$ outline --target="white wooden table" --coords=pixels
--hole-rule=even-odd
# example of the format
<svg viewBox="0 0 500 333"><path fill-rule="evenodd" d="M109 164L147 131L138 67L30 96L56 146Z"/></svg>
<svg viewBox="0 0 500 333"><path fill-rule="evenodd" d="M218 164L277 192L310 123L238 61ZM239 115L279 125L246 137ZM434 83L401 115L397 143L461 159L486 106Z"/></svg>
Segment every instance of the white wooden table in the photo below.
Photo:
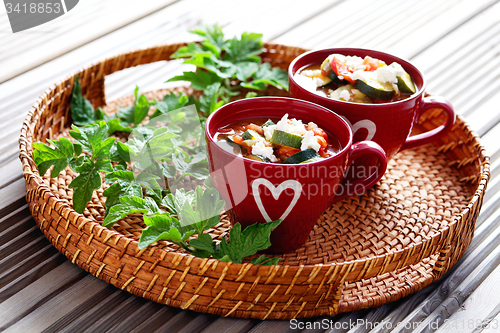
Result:
<svg viewBox="0 0 500 333"><path fill-rule="evenodd" d="M18 154L17 140L23 119L38 96L57 79L79 67L120 52L159 44L193 40L188 30L198 24L219 22L228 37L246 31L263 33L266 41L312 48L348 46L379 49L410 60L425 73L430 91L448 98L480 136L491 157L492 167L491 179L473 241L462 259L441 279L418 293L381 307L338 315L332 318L324 317L300 320L301 325L316 325L316 329L304 329L303 332L388 332L390 327L396 332L491 332L500 331L500 129L500 1L496 0L370 0L283 0L246 2L225 0L150 0L141 2L129 0L82 0L73 10L52 22L15 34L10 31L4 6L0 8L0 332L101 332L283 332L294 331L289 321L262 321L225 318L172 308L151 302L120 290L92 276L70 262L47 241L32 219L24 197L25 189ZM132 93L136 84L144 91L161 87L163 82L183 69L176 63L150 65L112 75L106 80L108 101ZM325 319L332 320L333 330L318 325Z"/></svg>

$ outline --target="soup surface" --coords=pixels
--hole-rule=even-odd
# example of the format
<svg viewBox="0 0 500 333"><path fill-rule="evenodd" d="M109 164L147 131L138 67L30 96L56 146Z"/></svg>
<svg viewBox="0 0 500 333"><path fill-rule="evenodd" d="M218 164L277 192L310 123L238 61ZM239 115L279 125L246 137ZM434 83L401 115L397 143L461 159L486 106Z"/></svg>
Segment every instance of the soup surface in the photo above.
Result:
<svg viewBox="0 0 500 333"><path fill-rule="evenodd" d="M339 142L332 134L328 134L314 123L305 123L294 118L288 120L288 113L280 119L272 118L254 118L233 122L219 129L214 137L215 141L224 149L237 155L261 162L290 164L307 163L318 161L334 155L342 149Z"/></svg>
<svg viewBox="0 0 500 333"><path fill-rule="evenodd" d="M304 67L295 73L294 78L296 82L304 88L321 96L347 102L374 104L393 102L406 99L416 93L416 87L410 75L397 63L387 64L380 60L369 57L346 56L339 54L332 54L321 63L312 64Z"/></svg>

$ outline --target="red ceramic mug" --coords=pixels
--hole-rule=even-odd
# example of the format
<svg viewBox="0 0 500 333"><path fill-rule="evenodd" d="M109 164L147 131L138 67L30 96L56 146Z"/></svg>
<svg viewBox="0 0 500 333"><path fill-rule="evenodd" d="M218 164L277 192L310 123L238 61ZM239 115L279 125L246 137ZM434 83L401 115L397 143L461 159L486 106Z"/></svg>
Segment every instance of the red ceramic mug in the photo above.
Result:
<svg viewBox="0 0 500 333"><path fill-rule="evenodd" d="M293 60L289 67L288 74L289 74L290 96L294 98L305 100L324 106L347 119L352 127L355 142L362 140L372 140L378 143L385 151L389 160L399 151L428 143L443 136L453 126L455 118L453 107L446 99L437 96L429 97L424 97L425 81L423 74L409 62L386 53L371 50L354 48L331 48L306 52ZM394 102L378 104L361 104L336 100L321 96L307 90L300 86L294 78L295 73L306 66L322 62L332 53L342 54L348 56L358 56L363 58L367 56L382 60L388 65L394 62L398 62L413 79L418 91L409 98ZM424 112L433 108L442 108L448 116L444 124L430 131L417 135L409 137L413 126Z"/></svg>
<svg viewBox="0 0 500 333"><path fill-rule="evenodd" d="M216 111L207 119L205 131L208 149L208 157L212 183L219 191L236 218L243 228L254 223L260 223L281 219L281 224L272 232L271 239L272 245L268 252L280 253L292 251L303 245L320 215L334 202L355 194L360 194L373 185L383 176L387 166L386 154L379 145L369 140L352 144L352 132L346 121L326 108L306 101L280 97L262 97L239 100L223 106ZM337 138L341 148L339 152L332 156L320 161L302 164L286 164L266 163L237 156L223 148L223 144L217 142L214 136L219 129L236 121L259 118L279 119L287 112L290 118L295 118L306 122L314 122L326 131L329 136ZM356 159L368 156L376 162L365 177L353 180L351 184L342 183L346 170Z"/></svg>

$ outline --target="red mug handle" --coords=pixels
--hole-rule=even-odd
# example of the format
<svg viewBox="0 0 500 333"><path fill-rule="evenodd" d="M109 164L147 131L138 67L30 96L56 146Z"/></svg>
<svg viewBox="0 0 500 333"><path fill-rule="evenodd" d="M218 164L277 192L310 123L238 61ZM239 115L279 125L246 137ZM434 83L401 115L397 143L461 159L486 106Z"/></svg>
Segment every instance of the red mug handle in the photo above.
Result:
<svg viewBox="0 0 500 333"><path fill-rule="evenodd" d="M340 185L341 187L346 188L346 191L336 195L333 202L339 201L356 194L361 194L380 180L384 174L387 168L387 157L385 151L376 143L372 141L360 141L352 145L350 149L348 161L350 167L354 162L354 161L363 156L374 156L378 161L377 171L369 175L365 178L355 179L348 187L345 180Z"/></svg>
<svg viewBox="0 0 500 333"><path fill-rule="evenodd" d="M453 107L449 101L442 97L438 96L432 96L423 98L422 103L418 111L417 116L415 122L428 110L434 108L440 108L444 110L447 115L447 119L444 124L430 131L413 136L409 137L403 145L399 151L403 150L416 147L430 142L443 136L453 125L455 121L455 113Z"/></svg>

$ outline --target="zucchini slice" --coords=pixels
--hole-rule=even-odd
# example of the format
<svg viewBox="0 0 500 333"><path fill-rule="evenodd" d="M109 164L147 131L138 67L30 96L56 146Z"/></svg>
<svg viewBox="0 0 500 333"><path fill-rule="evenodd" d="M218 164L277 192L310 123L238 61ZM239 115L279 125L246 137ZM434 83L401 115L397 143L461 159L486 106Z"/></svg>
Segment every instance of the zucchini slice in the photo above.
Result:
<svg viewBox="0 0 500 333"><path fill-rule="evenodd" d="M228 135L226 138L227 141L231 143L235 143L236 144L233 138L235 136L233 135Z"/></svg>
<svg viewBox="0 0 500 333"><path fill-rule="evenodd" d="M310 163L323 160L324 158L317 156L319 157L314 157L305 161L301 162L301 164Z"/></svg>
<svg viewBox="0 0 500 333"><path fill-rule="evenodd" d="M246 130L242 135L243 140L251 140L264 141L264 138L254 130Z"/></svg>
<svg viewBox="0 0 500 333"><path fill-rule="evenodd" d="M240 145L246 147L250 147L257 143L259 141L257 140L246 140L242 141Z"/></svg>
<svg viewBox="0 0 500 333"><path fill-rule="evenodd" d="M315 77L316 81L315 82L318 88L324 87L332 82L332 79L328 76L324 76L323 75ZM331 72L333 72L332 70Z"/></svg>
<svg viewBox="0 0 500 333"><path fill-rule="evenodd" d="M322 72L324 72L328 77L331 81L338 85L345 85L349 83L347 80L340 80L336 73L332 70L330 63L331 59L331 55L325 59L321 65Z"/></svg>
<svg viewBox="0 0 500 333"><path fill-rule="evenodd" d="M307 161L320 156L318 154L314 149L310 148L296 153L286 159L281 163L285 164L295 164L307 162Z"/></svg>
<svg viewBox="0 0 500 333"><path fill-rule="evenodd" d="M300 149L302 141L303 138L300 136L275 129L273 133L272 137L270 141L271 143L279 145L293 148Z"/></svg>
<svg viewBox="0 0 500 333"><path fill-rule="evenodd" d="M410 93L412 94L416 92L416 90L415 86L411 77L408 73L404 72L406 73L401 76L397 76L397 84L400 91L404 93Z"/></svg>
<svg viewBox="0 0 500 333"><path fill-rule="evenodd" d="M276 124L270 119L268 119L262 126L262 127L266 127L271 126Z"/></svg>
<svg viewBox="0 0 500 333"><path fill-rule="evenodd" d="M346 79L340 80L336 73L332 70L328 73L328 77L336 84L339 85L344 85L349 84L349 81L345 80Z"/></svg>
<svg viewBox="0 0 500 333"><path fill-rule="evenodd" d="M271 160L268 158L263 156L257 155L247 155L243 157L245 157L250 159L253 160L262 162L271 163Z"/></svg>
<svg viewBox="0 0 500 333"><path fill-rule="evenodd" d="M357 79L355 84L355 88L369 97L380 100L391 100L395 93L394 87L389 83L382 83L377 80L376 76L372 75L373 76L369 76L364 80Z"/></svg>

